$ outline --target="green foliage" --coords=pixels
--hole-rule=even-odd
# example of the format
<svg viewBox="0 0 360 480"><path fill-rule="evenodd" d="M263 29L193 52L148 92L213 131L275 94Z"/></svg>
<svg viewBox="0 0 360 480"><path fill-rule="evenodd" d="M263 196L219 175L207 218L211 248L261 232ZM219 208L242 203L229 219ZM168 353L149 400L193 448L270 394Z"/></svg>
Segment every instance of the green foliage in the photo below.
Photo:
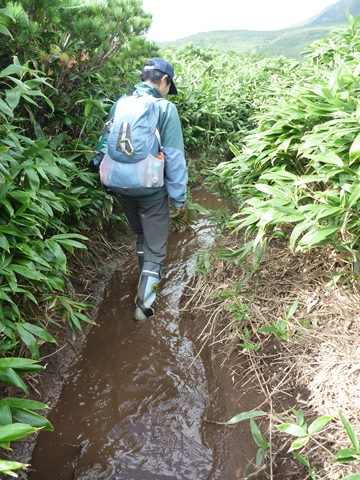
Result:
<svg viewBox="0 0 360 480"><path fill-rule="evenodd" d="M200 274L206 277L209 270L210 270L211 266L211 259L210 252L206 251L201 257L198 253L196 260L196 270L197 274Z"/></svg>
<svg viewBox="0 0 360 480"><path fill-rule="evenodd" d="M292 451L292 453L293 457L297 460L303 465L307 468L309 476L312 480L317 480L317 477L315 471L311 466L309 460L305 457L294 451Z"/></svg>
<svg viewBox="0 0 360 480"><path fill-rule="evenodd" d="M262 86L263 104L254 118L257 127L246 137L243 147L233 161L220 164L214 174L237 198L239 212L235 214L228 225L235 231L244 230L244 244L237 253L240 258L245 250L254 252L254 269L259 265L265 251L268 238L274 236L287 240L292 249L302 250L328 244L348 254L349 260L354 263L354 274L358 275L359 221L358 200L360 196L359 174L360 164L360 132L357 101L360 85L358 79L358 52L360 48L360 34L355 22L350 18L350 27L343 32L336 31L313 49L308 61L303 64L294 64L284 76L273 78L267 89Z"/></svg>
<svg viewBox="0 0 360 480"><path fill-rule="evenodd" d="M297 450L305 446L309 441L311 437L325 427L327 423L333 419L333 416L328 415L324 415L316 419L308 426L307 422L305 421L303 413L301 410L297 411L293 409L291 409L294 414L296 418L296 423L284 423L276 427L279 431L297 437L295 441L291 445L289 451Z"/></svg>
<svg viewBox="0 0 360 480"><path fill-rule="evenodd" d="M187 150L199 158L200 169L209 166L216 161L219 156L231 154L228 143L235 142L246 134L250 127L249 117L253 114L253 105L256 88L266 83L272 74L281 72L285 67L284 60L261 56L239 55L231 52L223 53L211 48L204 50L189 45L179 50L169 49L163 49L162 54L174 65L179 95L171 99L178 109L183 131L184 141Z"/></svg>
<svg viewBox="0 0 360 480"><path fill-rule="evenodd" d="M360 459L360 445L359 440L350 423L341 411L339 415L346 432L352 444L352 447L343 449L338 452L334 457L334 460L339 463L349 463Z"/></svg>
<svg viewBox="0 0 360 480"><path fill-rule="evenodd" d="M48 84L40 73L32 70L26 65L21 65L15 56L14 63L0 73L0 87L3 86L0 110L3 122L0 128L0 174L0 305L1 349L5 350L14 347L19 339L26 344L34 358L39 358L37 338L53 342L54 340L43 327L24 321L24 316L34 316L39 294L54 290L64 291L68 274L66 250L73 254L75 248L85 248L86 237L78 233L68 233L69 229L78 230L79 222L83 221L88 213L86 208L91 202L89 194L92 190L78 184L82 180L95 190L95 181L87 171L78 169L76 165L58 154L48 139L33 140L23 135L17 121L17 108L22 98L29 105L37 105L35 101L37 97L44 98L52 106L51 102L36 87ZM27 75L31 75L31 80L23 80ZM22 311L18 308L20 304L24 305Z"/></svg>
<svg viewBox="0 0 360 480"><path fill-rule="evenodd" d="M34 410L43 410L48 407L40 402L27 399L6 397L0 400L0 449L11 450L10 443L25 437L39 430L44 430L53 431L53 426L45 417L34 412ZM33 360L9 357L7 358L0 358L0 381L21 388L28 396L28 389L19 374L29 374L43 370L44 368ZM0 472L13 476L18 476L12 472L18 469L25 469L27 465L17 462L0 460Z"/></svg>
<svg viewBox="0 0 360 480"><path fill-rule="evenodd" d="M88 305L74 301L66 295L69 274L68 257L75 254L77 249L85 249L86 233L90 219L100 227L111 207L109 200L98 184L98 176L88 170L88 160L93 154L108 108L126 85L149 52L156 53L156 48L141 36L150 25L151 16L143 12L140 0L86 2L81 5L72 0L55 0L49 3L42 0L17 2L3 0L0 4L0 114L2 119L0 130L0 351L5 352L25 344L34 358L39 359L39 341L56 341L47 331L49 322L54 323L54 317L42 316L40 308L68 322L75 337L75 330L82 330L82 322L92 323L84 312Z"/></svg>
<svg viewBox="0 0 360 480"><path fill-rule="evenodd" d="M35 360L26 359L22 358L17 358L9 357L7 358L0 358L0 380L5 383L15 386L23 390L26 395L30 394L29 393L27 387L21 378L19 374L26 374L33 373L44 370L42 366L37 364Z"/></svg>
<svg viewBox="0 0 360 480"><path fill-rule="evenodd" d="M295 451L300 449L306 446L312 438L326 426L334 417L330 415L324 415L317 418L309 425L305 420L303 411L290 408L295 418L295 423L284 423L276 426L278 431L297 438L292 443L289 449L295 459L307 468L309 477L313 480L317 479L315 471L311 466L307 457ZM274 444L263 437L259 428L254 419L266 415L264 411L255 411L243 412L235 416L225 423L228 425L233 425L245 420L250 420L250 426L253 439L259 449L256 456L256 467L260 468L262 464L266 450L274 446ZM353 447L340 450L334 457L335 461L341 463L348 463L359 459L359 441L349 422L340 411L339 415ZM343 480L355 480L359 478L359 474L355 473L343 478Z"/></svg>
<svg viewBox="0 0 360 480"><path fill-rule="evenodd" d="M277 339L283 338L288 342L290 341L288 331L287 333L288 322L295 312L299 302L295 301L288 310L284 319L280 319L276 324L272 318L271 321L271 326L266 326L262 327L257 331L264 333L274 333Z"/></svg>
<svg viewBox="0 0 360 480"><path fill-rule="evenodd" d="M254 418L260 417L266 415L261 411L251 411L249 412L244 412L233 417L233 418L226 422L227 425L233 425L245 420L250 420L250 428L253 439L256 444L259 448L256 457L255 463L257 468L261 467L267 449L271 448L274 444L270 442L262 435L260 430L258 426L254 420Z"/></svg>
<svg viewBox="0 0 360 480"><path fill-rule="evenodd" d="M14 470L24 469L29 465L13 461L10 461L0 460L0 471L1 473L15 477L17 476L14 472Z"/></svg>
<svg viewBox="0 0 360 480"><path fill-rule="evenodd" d="M157 52L155 45L146 41L143 35L150 26L151 16L143 11L141 0L109 0L98 2L84 2L80 4L75 0L54 0L48 3L42 0L17 2L3 0L0 4L3 8L0 14L0 60L0 70L6 68L16 55L22 65L27 64L34 69L40 70L46 74L53 89L51 91L43 89L42 93L50 97L55 108L48 108L45 101L31 107L32 122L23 117L23 125L28 136L32 137L34 123L38 124L37 129L40 135L53 138L63 135L62 142L71 143L71 139L85 138L91 133L91 129L99 122L96 128L102 129L103 119L103 109L101 102L117 96L127 87L145 58ZM20 105L20 107L28 110L28 106ZM84 117L84 106L87 112ZM85 151L89 151L88 144Z"/></svg>
<svg viewBox="0 0 360 480"><path fill-rule="evenodd" d="M69 257L86 248L88 230L102 227L110 221L112 202L99 185L98 175L89 171L88 163L93 154L107 111L113 102L133 80L145 58L157 54L157 46L146 41L143 35L150 26L151 16L143 11L141 0L112 0L79 2L75 0L26 0L22 1L0 0L0 311L0 353L12 355L28 351L35 360L8 357L0 359L0 381L21 389L27 396L29 391L21 375L44 370L34 361L40 358L39 345L44 342L57 343L48 330L61 327L63 322L69 323L74 338L77 331L82 331L83 323L93 323L85 313L91 305L73 299L69 279ZM44 404L24 399L3 398L0 402L0 447L10 450L10 442L40 430L53 430L51 424L34 410L47 408ZM14 470L26 468L22 463L0 460L0 472L16 477Z"/></svg>

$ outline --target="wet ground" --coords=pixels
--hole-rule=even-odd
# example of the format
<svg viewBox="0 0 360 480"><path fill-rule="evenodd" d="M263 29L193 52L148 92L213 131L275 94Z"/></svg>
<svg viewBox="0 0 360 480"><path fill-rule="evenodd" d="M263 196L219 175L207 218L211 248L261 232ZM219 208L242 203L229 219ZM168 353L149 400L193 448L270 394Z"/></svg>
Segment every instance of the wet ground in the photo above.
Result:
<svg viewBox="0 0 360 480"><path fill-rule="evenodd" d="M140 324L133 320L134 300L138 275L135 257L123 263L112 276L104 296L97 319L98 327L92 327L81 356L71 370L69 379L64 386L56 408L51 411L49 418L56 432L43 432L38 437L31 462L29 480L113 480L117 479L140 480L214 480L240 478L239 473L247 463L249 436L243 436L235 450L229 427L213 425L203 420L216 418L219 422L230 418L229 399L224 397L224 389L213 367L209 352L205 350L194 360L201 346L196 339L196 329L187 315L179 311L180 299L194 272L197 255L211 246L213 242L212 232L206 221L199 221L194 232L188 231L173 232L170 236L167 259L155 309L155 316ZM192 200L215 209L217 199L201 189ZM243 457L239 454L243 447Z"/></svg>

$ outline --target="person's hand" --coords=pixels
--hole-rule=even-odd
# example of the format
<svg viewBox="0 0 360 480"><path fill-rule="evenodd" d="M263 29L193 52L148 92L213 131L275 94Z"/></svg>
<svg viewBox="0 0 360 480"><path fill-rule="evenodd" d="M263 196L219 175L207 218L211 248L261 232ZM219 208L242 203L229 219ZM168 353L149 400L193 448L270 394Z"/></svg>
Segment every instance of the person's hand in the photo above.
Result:
<svg viewBox="0 0 360 480"><path fill-rule="evenodd" d="M173 207L171 204L170 214L170 218L174 220L181 220L183 217L185 213L185 211L184 206L178 207Z"/></svg>

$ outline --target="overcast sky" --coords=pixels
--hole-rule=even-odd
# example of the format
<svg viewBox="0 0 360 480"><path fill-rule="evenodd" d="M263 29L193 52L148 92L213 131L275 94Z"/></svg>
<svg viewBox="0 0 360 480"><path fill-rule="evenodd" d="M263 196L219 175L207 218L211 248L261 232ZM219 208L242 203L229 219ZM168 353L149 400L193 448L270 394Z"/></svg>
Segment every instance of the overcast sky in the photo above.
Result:
<svg viewBox="0 0 360 480"><path fill-rule="evenodd" d="M153 23L148 35L149 40L160 41L171 41L201 32L217 30L277 30L288 27L296 23L307 19L321 12L324 8L337 2L337 0L180 0L176 1L166 0L143 0L143 9L153 15Z"/></svg>

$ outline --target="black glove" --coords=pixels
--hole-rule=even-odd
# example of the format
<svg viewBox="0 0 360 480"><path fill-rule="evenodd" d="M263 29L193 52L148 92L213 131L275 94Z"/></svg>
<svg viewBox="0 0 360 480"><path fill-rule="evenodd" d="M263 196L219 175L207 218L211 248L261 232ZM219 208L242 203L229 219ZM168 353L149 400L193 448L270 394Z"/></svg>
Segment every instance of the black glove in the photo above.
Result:
<svg viewBox="0 0 360 480"><path fill-rule="evenodd" d="M90 170L95 173L99 173L100 165L103 159L104 155L103 153L99 152L98 151L96 155L90 162Z"/></svg>

